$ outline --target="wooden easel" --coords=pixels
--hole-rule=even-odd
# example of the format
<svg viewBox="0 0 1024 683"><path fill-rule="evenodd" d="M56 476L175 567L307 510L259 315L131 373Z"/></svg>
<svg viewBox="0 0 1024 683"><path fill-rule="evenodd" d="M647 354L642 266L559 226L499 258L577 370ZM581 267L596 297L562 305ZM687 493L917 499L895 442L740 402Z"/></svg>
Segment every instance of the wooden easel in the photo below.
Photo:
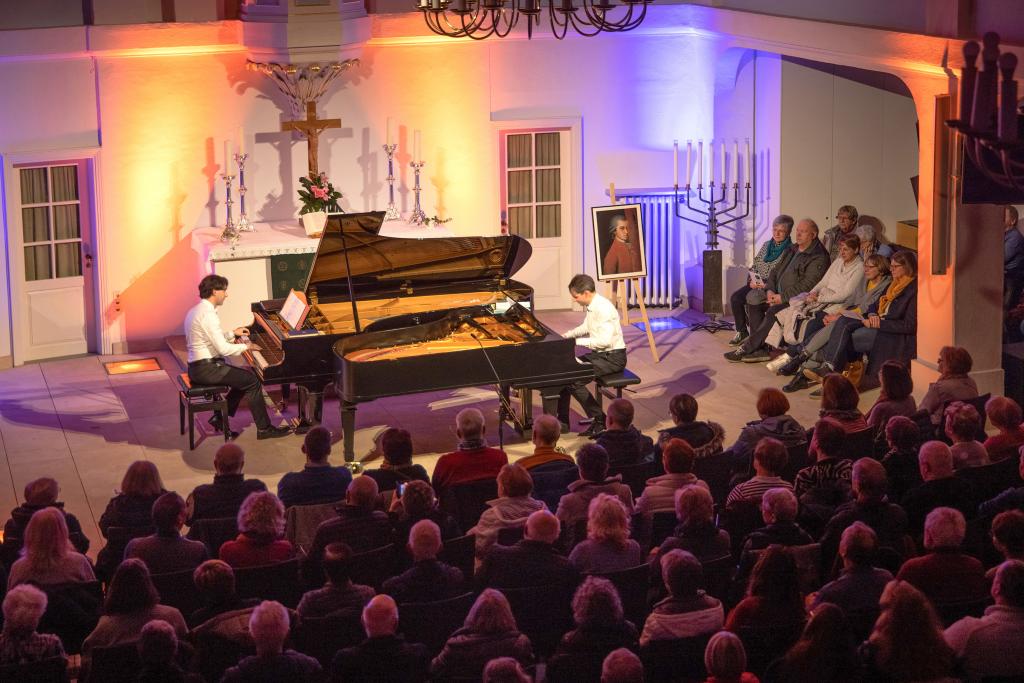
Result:
<svg viewBox="0 0 1024 683"><path fill-rule="evenodd" d="M655 363L661 362L651 328L649 319L641 292L640 280L637 276L606 281L609 286L608 290L608 298L615 303L619 310L621 323L626 325L638 322L643 322L650 349ZM637 298L640 309L640 318L629 318L627 282L632 282L633 289L638 293ZM609 185L610 200L612 205L617 203L614 183Z"/></svg>

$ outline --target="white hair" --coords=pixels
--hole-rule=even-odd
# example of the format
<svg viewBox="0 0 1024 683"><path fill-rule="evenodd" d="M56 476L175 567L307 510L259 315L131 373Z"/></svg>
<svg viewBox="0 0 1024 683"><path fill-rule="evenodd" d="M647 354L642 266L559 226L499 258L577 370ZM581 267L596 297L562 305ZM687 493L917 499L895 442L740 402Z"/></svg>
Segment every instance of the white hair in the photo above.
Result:
<svg viewBox="0 0 1024 683"><path fill-rule="evenodd" d="M409 546L414 560L435 559L442 546L441 533L438 524L425 518L413 525L409 535Z"/></svg>
<svg viewBox="0 0 1024 683"><path fill-rule="evenodd" d="M795 520L798 512L798 502L795 495L791 490L781 487L769 489L763 494L761 505L762 513L770 513L776 522L791 522Z"/></svg>
<svg viewBox="0 0 1024 683"><path fill-rule="evenodd" d="M258 652L279 652L282 648L290 627L288 610L278 601L263 601L253 609L248 622L249 630Z"/></svg>
<svg viewBox="0 0 1024 683"><path fill-rule="evenodd" d="M939 507L934 509L927 515L924 526L924 542L925 548L931 550L939 548L958 548L963 542L966 532L966 522L962 513L955 509L947 507Z"/></svg>
<svg viewBox="0 0 1024 683"><path fill-rule="evenodd" d="M482 413L479 409L473 408L467 408L460 411L456 416L456 425L463 438L479 438L484 432L485 421Z"/></svg>
<svg viewBox="0 0 1024 683"><path fill-rule="evenodd" d="M952 453L948 445L940 441L933 440L925 443L921 446L918 455L919 465L927 465L933 479L938 478L944 478L953 474L954 467Z"/></svg>
<svg viewBox="0 0 1024 683"><path fill-rule="evenodd" d="M638 656L626 648L620 648L609 653L603 661L601 673L601 683L641 683L644 679L644 672L642 663Z"/></svg>
<svg viewBox="0 0 1024 683"><path fill-rule="evenodd" d="M35 630L46 609L48 601L47 595L42 591L34 586L26 584L21 584L11 589L3 600L2 609L7 628L15 632L31 632Z"/></svg>
<svg viewBox="0 0 1024 683"><path fill-rule="evenodd" d="M368 602L362 613L362 622L367 636L372 638L387 635L392 635L396 632L399 620L397 603L389 595L377 595Z"/></svg>

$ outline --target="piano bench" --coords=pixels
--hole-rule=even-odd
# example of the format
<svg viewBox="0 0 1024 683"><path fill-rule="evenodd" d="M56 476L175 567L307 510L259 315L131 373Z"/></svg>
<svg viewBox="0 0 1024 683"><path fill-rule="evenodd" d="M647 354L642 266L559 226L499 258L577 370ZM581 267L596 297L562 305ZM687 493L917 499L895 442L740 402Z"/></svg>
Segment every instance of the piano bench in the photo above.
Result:
<svg viewBox="0 0 1024 683"><path fill-rule="evenodd" d="M622 398L624 388L641 383L641 379L636 375L627 369L623 369L621 372L602 376L597 376L595 379L597 390L594 395L600 405L602 402L602 396L606 397L610 399L617 398Z"/></svg>
<svg viewBox="0 0 1024 683"><path fill-rule="evenodd" d="M195 432L194 415L201 412L212 411L219 412L222 422L225 441L229 441L230 429L228 425L228 412L226 394L230 391L230 387L223 385L192 385L187 373L182 373L178 376L179 392L179 411L180 433L184 435L186 426L186 414L189 433L190 450L195 450Z"/></svg>

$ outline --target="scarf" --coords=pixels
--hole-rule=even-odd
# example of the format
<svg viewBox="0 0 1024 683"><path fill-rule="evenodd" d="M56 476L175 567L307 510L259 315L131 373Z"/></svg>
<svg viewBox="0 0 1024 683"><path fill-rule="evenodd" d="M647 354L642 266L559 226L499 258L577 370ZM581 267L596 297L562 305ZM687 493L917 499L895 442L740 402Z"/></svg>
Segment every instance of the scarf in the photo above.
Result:
<svg viewBox="0 0 1024 683"><path fill-rule="evenodd" d="M793 244L789 236L782 242L777 244L774 239L770 239L767 243L767 250L763 260L767 263L773 262Z"/></svg>
<svg viewBox="0 0 1024 683"><path fill-rule="evenodd" d="M892 302L916 279L912 277L901 277L898 279L894 279L887 291L883 294L879 300L878 312L880 317L885 316Z"/></svg>

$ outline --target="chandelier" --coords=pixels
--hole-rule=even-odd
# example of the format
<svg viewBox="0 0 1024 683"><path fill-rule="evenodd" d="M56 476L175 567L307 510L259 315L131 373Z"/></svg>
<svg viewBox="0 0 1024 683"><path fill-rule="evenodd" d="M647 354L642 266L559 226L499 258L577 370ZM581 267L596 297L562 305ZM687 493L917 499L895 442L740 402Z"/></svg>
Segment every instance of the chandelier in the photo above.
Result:
<svg viewBox="0 0 1024 683"><path fill-rule="evenodd" d="M493 36L506 37L522 19L526 24L527 37L532 38L534 29L543 23L545 14L555 39L563 40L571 28L582 36L591 37L603 32L622 32L634 29L644 20L650 0L419 0L417 7L423 14L428 27L436 34L457 38L465 37L480 40Z"/></svg>
<svg viewBox="0 0 1024 683"><path fill-rule="evenodd" d="M989 32L983 38L983 48L975 41L968 41L963 48L964 59L959 88L959 118L946 121L947 125L963 134L966 153L971 161L987 178L1000 187L1024 193L1024 142L1022 138L1024 118L1018 99L1018 85L1013 76L1017 65L1017 56L1009 52L1000 54L998 33ZM979 71L975 63L980 53L984 67Z"/></svg>

